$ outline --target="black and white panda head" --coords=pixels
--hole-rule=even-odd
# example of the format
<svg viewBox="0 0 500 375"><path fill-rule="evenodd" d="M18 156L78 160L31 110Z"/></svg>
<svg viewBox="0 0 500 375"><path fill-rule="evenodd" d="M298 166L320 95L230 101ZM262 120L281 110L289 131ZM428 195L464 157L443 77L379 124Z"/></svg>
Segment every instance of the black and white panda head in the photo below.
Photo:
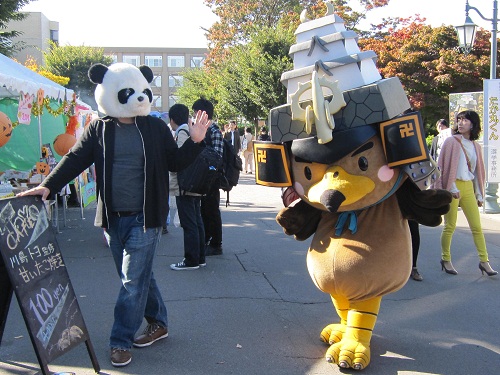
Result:
<svg viewBox="0 0 500 375"><path fill-rule="evenodd" d="M145 116L150 113L152 100L152 91L150 85L154 77L153 73L149 67L145 66L137 67L127 63L115 63L108 67L102 64L94 64L89 70L88 74L90 81L96 84L95 97L99 111L109 116L118 118L123 117L128 117Z"/></svg>

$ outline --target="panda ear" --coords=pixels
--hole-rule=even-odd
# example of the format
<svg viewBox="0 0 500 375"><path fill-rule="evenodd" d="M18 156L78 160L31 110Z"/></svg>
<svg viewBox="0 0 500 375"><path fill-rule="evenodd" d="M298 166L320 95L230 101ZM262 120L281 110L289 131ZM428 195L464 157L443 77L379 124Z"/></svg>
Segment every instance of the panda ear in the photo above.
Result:
<svg viewBox="0 0 500 375"><path fill-rule="evenodd" d="M150 67L149 67L145 65L141 65L140 67L139 65L139 70L140 70L147 81L149 83L151 83L153 81L154 77L154 75Z"/></svg>
<svg viewBox="0 0 500 375"><path fill-rule="evenodd" d="M108 70L108 67L102 64L98 63L91 66L88 72L88 76L91 82L95 84L101 84L103 81L104 76Z"/></svg>

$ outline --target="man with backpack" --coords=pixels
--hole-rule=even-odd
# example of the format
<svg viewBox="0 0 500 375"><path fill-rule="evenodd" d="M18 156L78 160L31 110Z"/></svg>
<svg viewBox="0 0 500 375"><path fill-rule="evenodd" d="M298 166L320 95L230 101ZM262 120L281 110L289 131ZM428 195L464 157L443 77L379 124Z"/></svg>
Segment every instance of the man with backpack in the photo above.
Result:
<svg viewBox="0 0 500 375"><path fill-rule="evenodd" d="M222 255L222 221L219 207L220 197L220 183L216 182L207 194L201 198L201 215L203 220L205 232L206 256L218 255ZM217 125L212 121L213 117L214 108L212 103L204 98L200 98L192 104L193 116L194 118L199 111L205 111L211 124L207 130L205 139L206 147L213 147L218 154L223 158L223 137L221 132Z"/></svg>

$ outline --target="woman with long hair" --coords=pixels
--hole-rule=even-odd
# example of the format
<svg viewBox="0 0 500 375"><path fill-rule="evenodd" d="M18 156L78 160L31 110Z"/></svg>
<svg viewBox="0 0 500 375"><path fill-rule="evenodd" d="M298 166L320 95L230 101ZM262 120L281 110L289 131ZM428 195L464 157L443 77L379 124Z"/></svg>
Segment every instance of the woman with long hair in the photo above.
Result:
<svg viewBox="0 0 500 375"><path fill-rule="evenodd" d="M454 275L458 273L452 265L450 252L452 237L456 227L458 205L462 208L468 223L480 261L479 268L484 275L495 276L498 272L492 269L489 262L484 235L482 231L479 209L482 205L484 200L485 170L481 147L476 141L481 131L481 122L478 114L470 109L457 114L456 119L457 128L454 135L444 141L438 160L438 165L441 171L441 177L434 183L434 188L445 189L451 192L453 197L449 212L444 217L444 227L441 237L441 269L447 273Z"/></svg>

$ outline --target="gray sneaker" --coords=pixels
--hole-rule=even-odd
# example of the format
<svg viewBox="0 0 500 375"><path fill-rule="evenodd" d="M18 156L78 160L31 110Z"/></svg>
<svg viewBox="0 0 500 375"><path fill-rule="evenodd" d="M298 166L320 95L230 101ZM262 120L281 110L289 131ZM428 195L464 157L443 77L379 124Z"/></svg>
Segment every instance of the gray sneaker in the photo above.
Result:
<svg viewBox="0 0 500 375"><path fill-rule="evenodd" d="M116 348L112 348L111 351L111 362L113 366L118 367L122 367L127 365L131 362L132 356L129 350L125 349Z"/></svg>
<svg viewBox="0 0 500 375"><path fill-rule="evenodd" d="M134 339L133 345L136 347L144 347L152 345L153 343L157 341L168 337L168 328L163 327L156 323L152 323L147 325L143 333L139 336Z"/></svg>
<svg viewBox="0 0 500 375"><path fill-rule="evenodd" d="M416 281L423 281L423 277L421 275L418 271L416 267L414 267L411 272L410 277L411 278Z"/></svg>

